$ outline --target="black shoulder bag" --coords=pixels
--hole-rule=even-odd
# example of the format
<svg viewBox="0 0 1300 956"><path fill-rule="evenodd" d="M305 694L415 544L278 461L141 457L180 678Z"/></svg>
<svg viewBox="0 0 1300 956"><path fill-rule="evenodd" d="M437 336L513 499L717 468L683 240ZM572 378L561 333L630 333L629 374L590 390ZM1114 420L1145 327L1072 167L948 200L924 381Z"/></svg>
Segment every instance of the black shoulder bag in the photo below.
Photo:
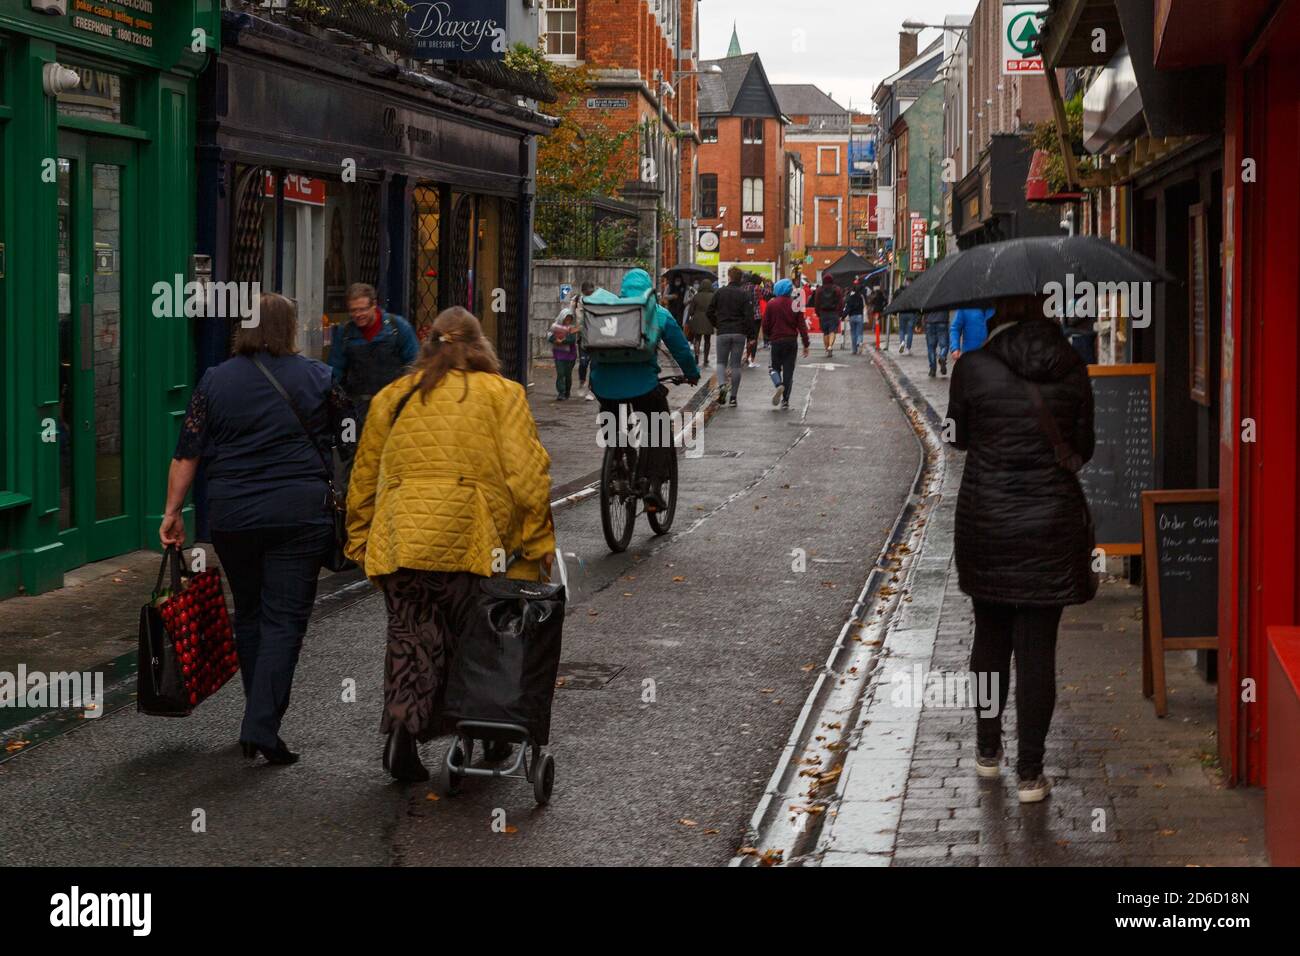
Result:
<svg viewBox="0 0 1300 956"><path fill-rule="evenodd" d="M251 360L289 406L312 446L317 452L325 468L328 488L327 502L333 525L333 541L324 558L323 566L334 573L355 567L355 563L346 557L344 551L347 541L346 516L345 504L333 481L331 463L317 443L307 422L286 390L259 358L254 355Z"/></svg>

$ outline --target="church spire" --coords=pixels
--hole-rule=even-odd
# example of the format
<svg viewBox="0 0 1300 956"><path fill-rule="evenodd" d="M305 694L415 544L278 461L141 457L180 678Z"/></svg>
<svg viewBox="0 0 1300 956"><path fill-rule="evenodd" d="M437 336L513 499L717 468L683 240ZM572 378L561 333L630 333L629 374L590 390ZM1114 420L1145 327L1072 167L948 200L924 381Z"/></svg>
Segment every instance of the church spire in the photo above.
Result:
<svg viewBox="0 0 1300 956"><path fill-rule="evenodd" d="M742 51L738 37L735 20L733 23L733 33L727 55L729 57L733 57L742 55Z"/></svg>

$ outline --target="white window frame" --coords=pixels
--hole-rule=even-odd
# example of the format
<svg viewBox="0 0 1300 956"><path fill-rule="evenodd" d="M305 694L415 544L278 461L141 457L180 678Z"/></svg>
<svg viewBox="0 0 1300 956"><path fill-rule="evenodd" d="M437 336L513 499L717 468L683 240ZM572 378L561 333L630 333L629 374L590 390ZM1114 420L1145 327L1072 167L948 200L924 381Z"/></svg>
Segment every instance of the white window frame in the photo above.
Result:
<svg viewBox="0 0 1300 956"><path fill-rule="evenodd" d="M579 0L543 0L542 13L542 32L546 36L548 51L546 55L548 59L566 62L573 62L577 60L577 43L578 27L577 17ZM564 52L554 53L549 52L549 40L552 32L561 37L573 36L573 53ZM574 28L572 32L556 30L552 31L550 27L552 13L572 13L574 20Z"/></svg>
<svg viewBox="0 0 1300 956"><path fill-rule="evenodd" d="M742 215L764 215L764 180L760 177L745 177L742 181Z"/></svg>
<svg viewBox="0 0 1300 956"><path fill-rule="evenodd" d="M840 146L836 145L819 145L817 148L817 171L819 175L839 175L841 171ZM823 157L825 151L833 151L836 160L835 167L833 171L824 170Z"/></svg>

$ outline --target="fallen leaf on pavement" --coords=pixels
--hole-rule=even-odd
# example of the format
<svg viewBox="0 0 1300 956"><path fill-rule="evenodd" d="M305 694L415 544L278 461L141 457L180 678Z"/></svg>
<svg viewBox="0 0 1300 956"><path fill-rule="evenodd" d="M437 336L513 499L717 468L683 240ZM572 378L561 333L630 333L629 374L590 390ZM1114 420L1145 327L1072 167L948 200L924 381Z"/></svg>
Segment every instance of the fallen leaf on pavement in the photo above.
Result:
<svg viewBox="0 0 1300 956"><path fill-rule="evenodd" d="M513 834L518 832L518 828L513 825L507 825L502 832L508 834Z"/></svg>
<svg viewBox="0 0 1300 956"><path fill-rule="evenodd" d="M696 821L686 818L682 818L677 821L678 824L687 827L695 827L699 825Z"/></svg>
<svg viewBox="0 0 1300 956"><path fill-rule="evenodd" d="M802 666L801 669L804 672L809 672L815 669L817 665L813 663L809 663Z"/></svg>
<svg viewBox="0 0 1300 956"><path fill-rule="evenodd" d="M764 866L773 866L783 861L783 850L779 849L770 849L763 853L759 863Z"/></svg>
<svg viewBox="0 0 1300 956"><path fill-rule="evenodd" d="M759 692L765 694L770 693L774 693L774 688L762 688Z"/></svg>
<svg viewBox="0 0 1300 956"><path fill-rule="evenodd" d="M706 829L701 832L707 835L715 835L721 832L717 829Z"/></svg>
<svg viewBox="0 0 1300 956"><path fill-rule="evenodd" d="M671 579L675 583L680 583L686 580L684 576L675 576Z"/></svg>
<svg viewBox="0 0 1300 956"><path fill-rule="evenodd" d="M440 798L438 794L431 791L426 796L426 800L431 801L438 801Z"/></svg>

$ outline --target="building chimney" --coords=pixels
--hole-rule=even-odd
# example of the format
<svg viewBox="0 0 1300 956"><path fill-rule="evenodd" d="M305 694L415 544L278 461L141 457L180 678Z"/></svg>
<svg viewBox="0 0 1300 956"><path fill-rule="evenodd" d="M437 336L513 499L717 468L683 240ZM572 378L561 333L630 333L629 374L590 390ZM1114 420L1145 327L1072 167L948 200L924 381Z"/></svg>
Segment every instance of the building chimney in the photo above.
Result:
<svg viewBox="0 0 1300 956"><path fill-rule="evenodd" d="M918 34L914 32L900 31L899 38L899 70L903 69L916 59L918 54Z"/></svg>

